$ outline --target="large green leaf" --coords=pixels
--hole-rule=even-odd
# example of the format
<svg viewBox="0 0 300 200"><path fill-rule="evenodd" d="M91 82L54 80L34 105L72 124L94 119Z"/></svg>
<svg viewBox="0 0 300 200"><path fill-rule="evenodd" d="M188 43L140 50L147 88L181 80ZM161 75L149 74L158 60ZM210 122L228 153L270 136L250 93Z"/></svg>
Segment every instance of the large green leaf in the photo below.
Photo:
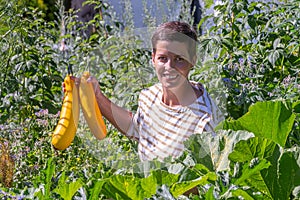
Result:
<svg viewBox="0 0 300 200"><path fill-rule="evenodd" d="M53 163L53 158L49 158L47 161L47 169L45 171L46 175L45 186L45 198L48 198L50 195L50 190L52 181L50 180L52 179L55 172L55 165Z"/></svg>
<svg viewBox="0 0 300 200"><path fill-rule="evenodd" d="M129 175L115 175L105 180L106 182L103 188L103 193L108 197L115 199L129 199L142 200L146 198L149 198L156 193L156 189L160 186L165 185L170 185L177 182L179 175L177 174L172 174L162 170L156 170L151 173L148 177L144 178L140 178Z"/></svg>
<svg viewBox="0 0 300 200"><path fill-rule="evenodd" d="M292 152L287 152L285 151L281 156L281 157L278 164L278 183L279 187L277 188L280 190L275 190L274 192L274 196L278 197L278 199L288 199L291 193L295 187L300 185L300 168L296 161L294 156Z"/></svg>
<svg viewBox="0 0 300 200"><path fill-rule="evenodd" d="M255 159L260 160L265 160L269 161L272 166L277 166L277 162L280 155L279 148L276 143L271 140L266 139L258 137L254 137L256 138L251 138L245 141L241 141L237 143L235 147L233 152L229 156L230 160L236 163L239 162L244 164L242 165L249 165L255 161ZM241 185L246 185L251 186L266 195L271 198L273 193L270 190L271 185L276 179L276 168L269 167L266 174L261 171L257 172L258 173L252 175L246 179L244 181ZM239 180L238 184L241 181Z"/></svg>
<svg viewBox="0 0 300 200"><path fill-rule="evenodd" d="M258 137L254 137L249 139L245 141L241 141L236 144L234 149L232 153L230 154L229 155L229 159L234 162L243 162L250 161L254 158L265 159L272 161L274 154L275 151L279 151L279 147L271 140L263 138ZM275 159L274 160L276 161L279 156L279 152Z"/></svg>
<svg viewBox="0 0 300 200"><path fill-rule="evenodd" d="M257 175L262 169L265 169L269 167L270 165L270 164L266 159L262 159L264 160L258 161L260 160L256 161L258 163L253 164L250 162L242 166L242 175L233 183L237 185L244 182L244 181L248 179L253 178L253 176Z"/></svg>
<svg viewBox="0 0 300 200"><path fill-rule="evenodd" d="M236 180L234 184L251 186L267 196L271 199L288 199L293 189L300 184L300 168L297 161L299 153L283 150L280 146L270 139L258 137L254 137L247 140L238 142L233 151L229 156L230 160L235 163L242 163L243 167L241 175ZM257 167L257 172L252 170Z"/></svg>
<svg viewBox="0 0 300 200"><path fill-rule="evenodd" d="M209 181L213 176L216 180L216 174L213 172L209 172L209 173L194 180L186 181L175 183L171 186L170 190L173 196L177 198L178 196L183 194L187 191L195 187L200 185L203 186L210 183L209 182Z"/></svg>
<svg viewBox="0 0 300 200"><path fill-rule="evenodd" d="M215 137L210 146L211 146L211 155L216 171L220 171L229 170L229 166L230 162L228 158L229 154L233 151L233 149L237 142L241 141L242 140L246 140L255 136L251 133L246 131L231 131L221 130L223 131L219 131L217 136Z"/></svg>
<svg viewBox="0 0 300 200"><path fill-rule="evenodd" d="M143 178L136 177L129 175L116 175L112 176L107 179L101 181L105 181L105 183L102 187L102 193L107 197L115 199L130 199L141 200L152 196L156 194L158 188L164 186L170 187L170 192L176 197L195 187L199 185L204 185L208 184L210 180L216 180L216 174L213 172L208 172L202 176L199 176L193 180L183 181L179 179L181 175L179 174L173 174L163 170L156 170L151 172L150 176Z"/></svg>
<svg viewBox="0 0 300 200"><path fill-rule="evenodd" d="M212 141L212 137L211 133L204 133L202 134L197 134L193 135L187 140L184 143L186 150L186 152L190 153L193 159L195 159L195 162L199 164L203 164L205 166L211 171L215 170L214 169L213 162L211 155L210 144Z"/></svg>
<svg viewBox="0 0 300 200"><path fill-rule="evenodd" d="M170 185L178 181L179 180L179 176L181 175L177 174L173 174L163 170L156 170L151 173L151 177L152 175L155 179L157 184L160 185Z"/></svg>
<svg viewBox="0 0 300 200"><path fill-rule="evenodd" d="M76 192L79 191L77 190L83 186L83 181L82 183L81 179L76 179L78 180L68 183L67 181L68 177L65 176L65 171L63 171L59 180L58 185L54 190L54 192L58 194L65 200L71 200Z"/></svg>
<svg viewBox="0 0 300 200"><path fill-rule="evenodd" d="M46 169L43 170L43 174L42 176L38 176L36 182L35 180L34 184L39 184L39 186L37 185L34 187L39 187L34 194L35 197L45 199L45 200L50 199L51 191L52 181L51 181L55 173L55 166L53 163L53 158L49 158L47 161L46 165ZM39 189L42 188L44 189Z"/></svg>
<svg viewBox="0 0 300 200"><path fill-rule="evenodd" d="M224 129L241 130L246 130L255 134L255 136L263 137L268 138L281 145L284 146L286 142L288 136L292 129L295 119L295 115L292 111L292 106L290 103L278 101L267 101L263 102L258 102L250 107L248 112L240 118L236 120L228 122L228 121L224 123Z"/></svg>
<svg viewBox="0 0 300 200"><path fill-rule="evenodd" d="M236 143L241 140L245 140L254 136L252 133L245 131L220 130L219 130L216 136L212 136L211 133L207 133L197 134L190 137L190 139L185 142L185 146L192 157L198 164L202 164L207 167L211 171L218 171L229 170L229 163L228 156L232 151Z"/></svg>
<svg viewBox="0 0 300 200"><path fill-rule="evenodd" d="M99 196L101 192L103 186L105 182L106 181L100 181L96 182L94 186L90 188L90 193L89 200L97 199Z"/></svg>
<svg viewBox="0 0 300 200"><path fill-rule="evenodd" d="M151 191L151 188L145 188L142 187L140 179L135 177L126 175L126 176L119 175L115 175L115 176L110 177L105 186L105 193L108 197L112 197L114 199L120 198L121 199L135 199L140 200L138 199L143 199L150 196L155 193L156 189L156 185L154 181L149 185L152 187L152 191L153 192L149 192L150 189Z"/></svg>

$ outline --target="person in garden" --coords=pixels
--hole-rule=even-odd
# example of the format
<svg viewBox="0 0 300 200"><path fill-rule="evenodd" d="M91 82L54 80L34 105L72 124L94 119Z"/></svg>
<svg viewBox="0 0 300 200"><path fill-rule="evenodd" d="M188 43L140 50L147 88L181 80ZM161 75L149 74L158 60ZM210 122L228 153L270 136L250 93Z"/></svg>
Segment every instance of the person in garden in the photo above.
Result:
<svg viewBox="0 0 300 200"><path fill-rule="evenodd" d="M98 81L95 77L90 77L89 81L93 83L95 93L97 101L103 116L121 132L130 138L138 141L138 152L139 156L142 161L157 159L162 160L167 157L176 157L180 156L184 149L183 141L187 139L193 134L200 134L205 131L214 134L214 129L221 120L222 116L219 110L201 83L188 80L189 73L196 63L197 33L190 25L184 22L174 21L161 24L154 33L151 40L152 44L152 61L159 83L141 91L138 102L138 109L134 114L110 101L101 91Z"/></svg>

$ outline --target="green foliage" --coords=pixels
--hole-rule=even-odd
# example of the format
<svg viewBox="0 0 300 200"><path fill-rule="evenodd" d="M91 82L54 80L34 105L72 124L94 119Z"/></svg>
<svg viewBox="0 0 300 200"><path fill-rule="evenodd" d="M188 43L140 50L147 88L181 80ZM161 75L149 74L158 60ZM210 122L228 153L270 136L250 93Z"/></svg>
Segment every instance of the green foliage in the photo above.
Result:
<svg viewBox="0 0 300 200"><path fill-rule="evenodd" d="M63 171L60 178L58 182L58 186L52 191L58 194L65 200L72 200L72 198L74 195L78 190L80 188L83 186L81 179L76 179L78 180L68 183L66 182L68 178L65 174L65 171Z"/></svg>
<svg viewBox="0 0 300 200"><path fill-rule="evenodd" d="M270 101L266 101L262 102L258 102L254 105L249 108L249 112L237 120L231 122L227 122L223 127L227 129L238 130L244 130L255 133L257 136L261 137L263 136L272 140L282 146L285 146L287 138L291 131L296 117L296 113L293 113L293 108L291 102L284 102L278 101L274 102ZM265 125L268 124L268 126Z"/></svg>
<svg viewBox="0 0 300 200"><path fill-rule="evenodd" d="M59 105L55 101L59 99L57 94L61 91L61 72L57 71L57 66L60 64L57 58L58 56L52 47L57 41L58 32L54 30L54 23L47 23L40 18L40 14L35 10L26 9L16 6L12 3L7 3L1 8L9 7L2 10L5 17L1 19L1 24L6 24L0 32L5 32L1 37L0 43L2 60L0 68L1 72L1 92L0 119L4 121L16 115L21 120L23 120L37 111L36 108L47 107L51 113L57 113ZM21 13L26 14L26 17L20 14Z"/></svg>
<svg viewBox="0 0 300 200"><path fill-rule="evenodd" d="M296 161L295 156L290 152L281 152L280 148L273 141L263 138L256 137L250 139L247 141L242 141L237 144L234 151L228 156L230 160L236 163L242 163L243 168L242 171L244 172L244 168L256 166L262 162L268 162L269 164L259 170L259 173L254 173L245 180L244 181L244 177L237 179L236 184L245 184L252 187L257 189L271 199L288 199L294 187L300 184L300 168Z"/></svg>
<svg viewBox="0 0 300 200"><path fill-rule="evenodd" d="M295 101L299 99L299 63L299 10L298 1L290 1L284 4L280 3L258 1L252 2L245 0L239 0L235 1L225 1L221 4L215 7L215 11L212 16L208 16L213 20L214 25L207 30L207 34L200 38L202 47L205 53L213 56L214 65L218 65L218 71L222 75L224 84L227 89L227 109L228 115L234 118L238 118L247 112L250 105L257 101L280 99L287 99Z"/></svg>
<svg viewBox="0 0 300 200"><path fill-rule="evenodd" d="M58 10L55 4L58 1L54 0L45 0L47 1L41 0L21 0L23 1L19 0L17 1L18 5L19 5L25 8L29 8L31 7L35 9L37 9L43 12L43 16L41 17L47 21L51 21L56 19L56 16L54 15Z"/></svg>
<svg viewBox="0 0 300 200"><path fill-rule="evenodd" d="M39 181L39 185L36 185L40 188L34 194L34 196L38 197L38 199L50 199L51 186L52 182L51 180L55 173L55 165L53 165L52 160L54 159L50 158L47 162L46 169L41 173L45 173L38 177L39 178L38 183Z"/></svg>

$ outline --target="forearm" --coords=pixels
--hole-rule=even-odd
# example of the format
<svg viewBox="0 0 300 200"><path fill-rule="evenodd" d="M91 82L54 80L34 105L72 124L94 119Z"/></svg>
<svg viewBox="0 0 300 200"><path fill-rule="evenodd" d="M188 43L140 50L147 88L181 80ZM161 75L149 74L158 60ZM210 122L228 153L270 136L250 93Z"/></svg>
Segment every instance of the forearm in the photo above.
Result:
<svg viewBox="0 0 300 200"><path fill-rule="evenodd" d="M132 120L132 113L121 107L117 105L112 102L105 96L104 96L102 92L97 92L96 96L97 102L103 116L112 124L122 133L124 134L127 133L128 130L130 126L130 124Z"/></svg>

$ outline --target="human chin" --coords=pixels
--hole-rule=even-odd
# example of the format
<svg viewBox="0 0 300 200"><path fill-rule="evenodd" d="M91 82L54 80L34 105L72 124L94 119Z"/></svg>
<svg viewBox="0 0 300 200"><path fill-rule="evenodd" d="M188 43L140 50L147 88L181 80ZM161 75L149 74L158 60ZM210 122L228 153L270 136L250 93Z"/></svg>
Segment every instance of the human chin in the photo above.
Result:
<svg viewBox="0 0 300 200"><path fill-rule="evenodd" d="M182 76L181 76L178 74L172 74L174 75L168 74L163 74L161 77L161 82L163 87L168 88L174 88L178 87L183 80L182 81Z"/></svg>

